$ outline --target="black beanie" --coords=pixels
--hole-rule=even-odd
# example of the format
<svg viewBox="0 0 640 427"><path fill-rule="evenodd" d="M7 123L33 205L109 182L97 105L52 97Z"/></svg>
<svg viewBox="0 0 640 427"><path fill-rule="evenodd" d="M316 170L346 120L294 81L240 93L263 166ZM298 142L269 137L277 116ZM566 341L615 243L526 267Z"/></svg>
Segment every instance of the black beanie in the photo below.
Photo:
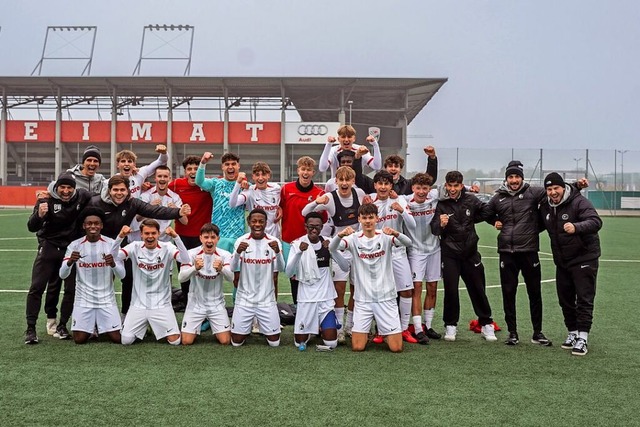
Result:
<svg viewBox="0 0 640 427"><path fill-rule="evenodd" d="M101 153L99 148L94 145L89 145L85 150L82 157L82 164L88 157L92 157L97 158L98 162L101 163Z"/></svg>
<svg viewBox="0 0 640 427"><path fill-rule="evenodd" d="M565 186L565 183L561 175L556 172L552 172L547 175L544 180L544 187L546 188L550 186L557 185L563 187Z"/></svg>
<svg viewBox="0 0 640 427"><path fill-rule="evenodd" d="M76 182L75 178L73 174L69 172L65 172L60 175L56 181L55 186L56 188L61 185L68 185L74 188L76 188Z"/></svg>
<svg viewBox="0 0 640 427"><path fill-rule="evenodd" d="M524 170L523 165L520 161L516 160L511 160L513 161L510 161L506 169L505 174L505 178L506 178L510 175L514 174L519 176L524 179Z"/></svg>

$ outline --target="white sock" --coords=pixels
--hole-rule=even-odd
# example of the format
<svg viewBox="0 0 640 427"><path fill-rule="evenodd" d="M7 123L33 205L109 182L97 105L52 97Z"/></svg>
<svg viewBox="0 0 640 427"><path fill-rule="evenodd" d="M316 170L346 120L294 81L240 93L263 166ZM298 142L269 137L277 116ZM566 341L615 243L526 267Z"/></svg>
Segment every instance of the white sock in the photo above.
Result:
<svg viewBox="0 0 640 427"><path fill-rule="evenodd" d="M412 298L400 297L399 300L400 322L402 331L405 331L408 327L411 316Z"/></svg>
<svg viewBox="0 0 640 427"><path fill-rule="evenodd" d="M329 347L333 349L335 349L337 346L337 340L323 340L324 344Z"/></svg>
<svg viewBox="0 0 640 427"><path fill-rule="evenodd" d="M267 340L269 346L274 347L278 347L280 343L280 339L273 341Z"/></svg>
<svg viewBox="0 0 640 427"><path fill-rule="evenodd" d="M427 329L431 329L432 327L432 322L434 315L435 310L433 308L431 309L425 309L424 311L425 325Z"/></svg>
<svg viewBox="0 0 640 427"><path fill-rule="evenodd" d="M574 334L574 335L578 336L579 332L578 330L572 330L574 331L569 331L570 334Z"/></svg>
<svg viewBox="0 0 640 427"><path fill-rule="evenodd" d="M239 347L243 345L245 341L246 340L240 341L242 342L236 343L232 338L231 343L233 347Z"/></svg>
<svg viewBox="0 0 640 427"><path fill-rule="evenodd" d="M343 307L335 307L335 312L337 320L340 325L343 325L344 323L344 318L345 308Z"/></svg>
<svg viewBox="0 0 640 427"><path fill-rule="evenodd" d="M580 331L582 332L578 332L578 337L584 339L586 343L589 334L588 332Z"/></svg>
<svg viewBox="0 0 640 427"><path fill-rule="evenodd" d="M412 322L414 326L415 332L415 334L418 334L419 332L423 332L423 329L421 320L421 316L417 315L416 316L412 316Z"/></svg>
<svg viewBox="0 0 640 427"><path fill-rule="evenodd" d="M347 308L347 312L345 324L345 329L350 331L352 329L353 325L353 311L348 309Z"/></svg>
<svg viewBox="0 0 640 427"><path fill-rule="evenodd" d="M134 343L136 338L135 335L128 335L124 334L122 335L121 336L121 344L124 345L130 345Z"/></svg>
<svg viewBox="0 0 640 427"><path fill-rule="evenodd" d="M179 346L181 343L181 337L178 337L175 341L171 341L167 340L167 341L170 345Z"/></svg>

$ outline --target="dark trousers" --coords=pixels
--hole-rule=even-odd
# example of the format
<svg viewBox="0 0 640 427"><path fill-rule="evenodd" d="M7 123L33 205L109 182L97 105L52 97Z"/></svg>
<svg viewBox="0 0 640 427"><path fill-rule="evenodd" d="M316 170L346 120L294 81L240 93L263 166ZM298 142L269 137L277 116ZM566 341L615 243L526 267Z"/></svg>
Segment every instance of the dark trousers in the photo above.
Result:
<svg viewBox="0 0 640 427"><path fill-rule="evenodd" d="M291 289L293 304L297 304L298 289L299 285L299 281L295 279L291 278L290 281Z"/></svg>
<svg viewBox="0 0 640 427"><path fill-rule="evenodd" d="M464 259L450 257L442 253L442 273L445 292L444 297L444 303L443 318L444 324L453 326L457 325L460 314L460 306L458 286L461 277L467 289L474 311L478 318L481 325L492 324L491 312L491 308L485 293L486 284L485 279L484 267L479 253L475 254L471 257Z"/></svg>
<svg viewBox="0 0 640 427"><path fill-rule="evenodd" d="M67 324L72 315L75 296L76 280L76 269L75 264L68 277L64 281L64 292L61 304L60 311L60 324Z"/></svg>
<svg viewBox="0 0 640 427"><path fill-rule="evenodd" d="M180 236L183 243L187 249L191 249L201 245L199 237L184 236ZM190 285L190 280L180 283L184 303L187 304ZM179 261L177 264L179 272L181 263L180 265Z"/></svg>
<svg viewBox="0 0 640 427"><path fill-rule="evenodd" d="M556 266L556 287L560 305L563 313L565 325L569 331L574 331L589 332L591 328L593 316L593 309L596 290L596 285L597 273L599 264L597 259L565 268Z"/></svg>
<svg viewBox="0 0 640 427"><path fill-rule="evenodd" d="M500 252L500 276L505 319L509 332L517 332L516 309L516 295L518 287L518 283L519 273L521 272L524 279L529 300L529 304L531 320L534 332L541 332L542 328L542 308L541 285L541 270L539 258L537 252L504 253Z"/></svg>
<svg viewBox="0 0 640 427"><path fill-rule="evenodd" d="M122 289L121 300L121 313L127 314L131 302L133 285L133 281L132 260L128 258L124 262L125 269L126 275L121 280Z"/></svg>
<svg viewBox="0 0 640 427"><path fill-rule="evenodd" d="M57 307L62 281L59 276L59 270L65 254L66 248L54 246L45 242L38 247L38 252L33 264L31 285L27 296L26 307L26 321L29 326L35 326L42 304L42 297L46 290L47 293L45 301L45 312L48 318L56 318L57 314Z"/></svg>

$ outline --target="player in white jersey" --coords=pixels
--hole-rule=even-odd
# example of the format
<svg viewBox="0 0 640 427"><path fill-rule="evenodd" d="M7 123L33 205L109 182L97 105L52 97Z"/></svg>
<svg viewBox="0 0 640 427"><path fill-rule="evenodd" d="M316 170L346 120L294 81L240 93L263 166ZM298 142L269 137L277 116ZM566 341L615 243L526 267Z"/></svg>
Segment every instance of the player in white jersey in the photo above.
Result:
<svg viewBox="0 0 640 427"><path fill-rule="evenodd" d="M302 212L303 216L312 211L320 212L327 211L335 229L334 235L348 226L359 230L358 219L358 209L368 198L362 190L354 188L355 178L355 172L351 167L341 166L336 173L336 182L339 188L330 193L326 193L319 196L313 201L306 205ZM332 266L334 286L336 287L337 296L335 309L338 322L342 324L345 310L344 298L346 290L346 285L349 274L349 269L343 269L335 262ZM351 283L349 300L347 306L347 316L344 328L339 329L338 339L341 344L345 340L344 336L349 334L353 318L353 283ZM345 252L345 258L349 259L349 254Z"/></svg>
<svg viewBox="0 0 640 427"><path fill-rule="evenodd" d="M339 145L334 146L333 144L336 140L334 136L329 136L318 165L320 171L323 172L330 168L331 172L331 177L335 178L339 163L337 156L340 152L346 150L357 151L360 145L354 143L356 139L356 130L350 125L342 125L337 132ZM367 153L363 157L363 163L368 165L372 169L378 171L382 166L381 152L378 143L374 137L369 135L366 139L372 146L374 154Z"/></svg>
<svg viewBox="0 0 640 427"><path fill-rule="evenodd" d="M379 230L389 227L395 230L401 230L405 227L411 229L415 228L415 221L410 214L406 200L393 192L393 176L387 171L383 170L376 173L373 180L376 193L370 195L378 210L378 222L375 228ZM413 293L413 283L406 249L403 245L392 250L392 261L394 277L399 299L399 309L402 332L402 337L405 342L412 343L428 344L428 337L419 341L411 335L408 329L411 317ZM377 337L374 342L381 342L381 337Z"/></svg>
<svg viewBox="0 0 640 427"><path fill-rule="evenodd" d="M260 331L267 339L268 344L274 348L280 344L280 320L276 302L275 290L273 282L273 272L280 271L284 268L284 261L280 241L276 238L265 233L267 214L264 210L255 208L251 211L247 218L250 231L236 240L232 257L232 269L239 272L236 297L232 320L232 345L239 346L243 344L250 333L253 319L257 318Z"/></svg>
<svg viewBox="0 0 640 427"><path fill-rule="evenodd" d="M354 301L355 299L352 333L352 351L361 351L365 349L372 322L375 318L380 335L386 336L388 347L393 352L401 352L403 348L400 320L396 300L397 293L393 275L392 258L392 248L399 245L408 246L412 243L407 236L388 227L380 231L375 229L378 219L377 207L373 204L363 204L358 210L358 218L362 231L357 232L351 227L345 228L331 240L330 251L342 250L350 252L352 256L351 270L354 277L355 288Z"/></svg>
<svg viewBox="0 0 640 427"><path fill-rule="evenodd" d="M156 185L147 191L143 192L140 196L141 200L155 206L161 206L175 208L180 208L183 204L179 195L168 188L169 183L172 179L170 167L161 165L156 168L154 176ZM166 242L170 242L172 238L165 233L165 229L172 225L172 220L157 220L160 225L160 236L159 241ZM139 229L135 231L132 231L128 238L129 241L141 241ZM178 220L184 225L188 224L188 217L184 216ZM135 218L138 223L145 218L139 215Z"/></svg>
<svg viewBox="0 0 640 427"><path fill-rule="evenodd" d="M106 333L110 340L115 343L120 343L121 320L114 292L113 275L122 278L125 273L124 264L120 261L115 259L112 253L113 240L101 234L103 223L104 213L96 209L88 209L81 213L84 217L82 227L87 235L71 242L67 248L66 253L59 272L61 278L66 279L71 273L75 265L76 271L76 286L72 317L72 328L73 338L76 344L84 344L88 341L97 325L98 334Z"/></svg>
<svg viewBox="0 0 640 427"><path fill-rule="evenodd" d="M299 282L298 295L298 301L294 326L294 344L299 348L305 349L311 334L320 334L327 349L334 349L337 345L337 321L334 310L336 294L331 275L331 261L332 255L328 249L329 241L321 236L323 226L322 215L316 212L311 212L305 216L305 227L308 233L292 242L285 273L290 277L296 276ZM347 261L335 250L338 262Z"/></svg>
<svg viewBox="0 0 640 427"><path fill-rule="evenodd" d="M124 225L114 243L114 251L118 251L118 258L122 260L131 259L133 267L133 288L131 305L125 318L121 334L123 345L133 344L136 339L143 339L149 323L157 340L167 337L169 344L180 345L180 332L171 303L171 282L169 265L176 259L181 263L185 263L189 261L188 251L175 231L169 226L165 232L174 239L175 244L164 242L159 242L160 228L158 222L152 219L144 219L141 224L141 230L143 242L133 242L118 250L122 241L130 232L130 227Z"/></svg>
<svg viewBox="0 0 640 427"><path fill-rule="evenodd" d="M229 280L233 281L233 272L230 265L231 259L230 253L217 247L220 232L217 226L208 222L200 228L200 236L201 246L189 250L189 263L181 265L179 276L180 282L191 280L189 297L182 323L182 345L192 345L196 338L200 334L203 321L208 320L213 334L222 345L227 345L231 342L230 323L225 306L225 300L223 292L223 276Z"/></svg>
<svg viewBox="0 0 640 427"><path fill-rule="evenodd" d="M412 311L412 321L416 338L420 340L424 336L431 339L440 339L441 335L432 328L432 322L434 315L438 281L441 277L440 239L432 234L430 224L436 209L439 197L438 190L432 189L433 181L432 177L425 173L418 173L412 179L412 195L406 196L411 213L416 223L416 228L405 228L405 233L411 238L412 244L408 249L408 257L412 275L414 288ZM421 300L423 280L425 281L426 293L423 306ZM421 318L421 310L424 311L425 328L423 328Z"/></svg>

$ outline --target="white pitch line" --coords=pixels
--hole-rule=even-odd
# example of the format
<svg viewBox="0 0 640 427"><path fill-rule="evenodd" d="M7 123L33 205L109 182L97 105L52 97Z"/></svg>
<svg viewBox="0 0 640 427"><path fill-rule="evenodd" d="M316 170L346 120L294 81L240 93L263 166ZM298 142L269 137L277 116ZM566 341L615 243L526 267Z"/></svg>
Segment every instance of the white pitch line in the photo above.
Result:
<svg viewBox="0 0 640 427"><path fill-rule="evenodd" d="M0 241L17 240L29 240L33 239L34 240L36 239L35 236L30 236L32 237L12 237L0 238Z"/></svg>

